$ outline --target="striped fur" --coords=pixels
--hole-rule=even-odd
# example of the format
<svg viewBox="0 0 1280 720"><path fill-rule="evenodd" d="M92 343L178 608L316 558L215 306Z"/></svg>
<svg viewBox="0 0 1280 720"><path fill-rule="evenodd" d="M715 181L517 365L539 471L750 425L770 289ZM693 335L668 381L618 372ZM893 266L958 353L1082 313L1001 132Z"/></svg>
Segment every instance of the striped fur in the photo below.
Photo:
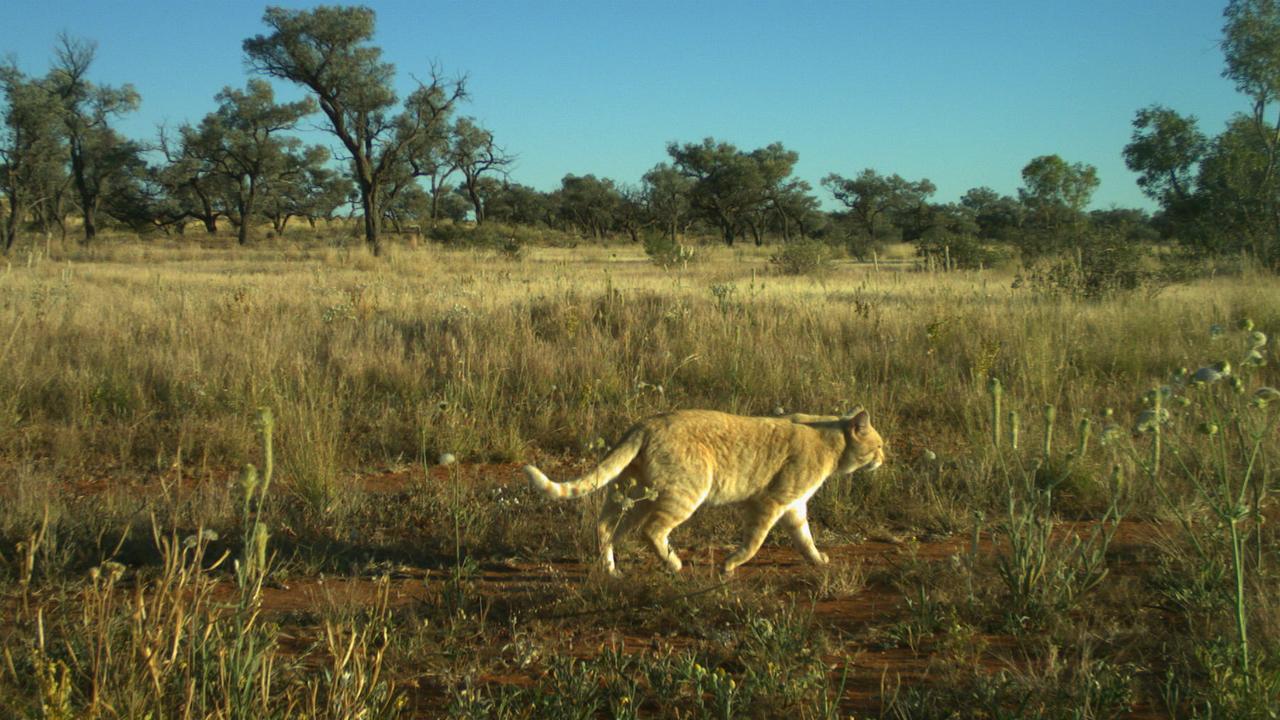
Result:
<svg viewBox="0 0 1280 720"><path fill-rule="evenodd" d="M630 464L640 452L643 445L643 433L634 428L601 462L595 470L575 480L559 483L549 480L538 468L527 464L524 469L532 487L551 497L559 499L569 499L578 498L591 493L615 480Z"/></svg>

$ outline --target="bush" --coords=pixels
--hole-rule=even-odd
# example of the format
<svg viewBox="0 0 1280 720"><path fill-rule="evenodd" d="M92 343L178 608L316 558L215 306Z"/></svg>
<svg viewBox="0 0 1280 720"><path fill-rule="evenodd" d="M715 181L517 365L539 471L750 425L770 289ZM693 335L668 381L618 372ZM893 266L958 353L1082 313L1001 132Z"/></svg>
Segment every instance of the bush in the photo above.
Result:
<svg viewBox="0 0 1280 720"><path fill-rule="evenodd" d="M987 247L980 239L972 235L938 234L927 234L916 241L916 254L932 266L941 269L976 269L992 267L1005 259L1006 255L998 250Z"/></svg>
<svg viewBox="0 0 1280 720"><path fill-rule="evenodd" d="M835 253L831 247L822 241L811 239L801 239L787 244L771 257L770 261L782 275L813 275L828 272L832 267Z"/></svg>
<svg viewBox="0 0 1280 720"><path fill-rule="evenodd" d="M677 242L668 236L660 234L648 234L644 240L644 251L653 263L665 268L678 267L682 268L703 258L693 245Z"/></svg>
<svg viewBox="0 0 1280 720"><path fill-rule="evenodd" d="M1180 278L1178 274L1165 271L1151 255L1149 247L1128 241L1106 230L1089 233L1082 237L1074 253L1041 258L1027 265L1024 272L1015 282L1015 286L1024 285L1037 292L1049 295L1095 300L1141 290L1153 296Z"/></svg>

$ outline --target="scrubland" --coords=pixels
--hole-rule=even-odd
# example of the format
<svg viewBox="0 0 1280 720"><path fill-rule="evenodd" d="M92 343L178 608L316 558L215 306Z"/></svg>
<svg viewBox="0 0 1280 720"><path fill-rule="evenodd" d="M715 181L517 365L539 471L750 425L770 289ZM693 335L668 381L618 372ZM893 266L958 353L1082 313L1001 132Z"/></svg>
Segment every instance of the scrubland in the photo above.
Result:
<svg viewBox="0 0 1280 720"><path fill-rule="evenodd" d="M927 717L1274 717L1280 686L1280 616L1275 501L1280 385L1271 335L1280 330L1280 294L1273 276L1244 272L1090 299L1016 279L1013 270L923 272L904 256L869 264L840 261L822 275L780 276L767 248L700 247L693 262L663 269L633 245L528 247L517 253L391 244L382 256L309 239L240 248L125 239L49 256L14 254L0 271L0 593L0 708L11 717ZM780 533L734 578L718 577L713 560L737 539L733 510L705 510L672 537L687 570L671 577L638 545L623 545L619 581L592 567L594 501L559 505L528 491L517 468L533 460L562 480L590 466L633 420L668 409L702 407L746 414L842 412L861 404L889 443L889 462L877 472L831 479L809 505L817 541L834 559L825 569L804 566Z"/></svg>

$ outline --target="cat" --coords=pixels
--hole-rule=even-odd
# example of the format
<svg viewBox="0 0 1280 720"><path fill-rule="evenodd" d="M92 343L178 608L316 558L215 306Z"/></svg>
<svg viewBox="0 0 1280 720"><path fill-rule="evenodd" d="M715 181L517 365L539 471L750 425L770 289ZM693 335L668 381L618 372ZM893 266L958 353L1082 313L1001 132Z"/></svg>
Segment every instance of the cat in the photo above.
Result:
<svg viewBox="0 0 1280 720"><path fill-rule="evenodd" d="M798 414L775 418L740 416L708 410L683 410L653 416L632 426L595 470L573 481L556 484L531 464L523 468L532 486L547 495L560 499L581 497L612 483L597 522L601 564L608 573L618 576L613 547L614 541L637 527L672 572L680 572L683 563L667 542L669 534L704 504L716 505L739 503L747 507L744 542L726 559L721 569L727 576L755 555L771 528L781 519L801 554L813 564L827 564L828 556L815 547L807 519L806 503L830 475L850 473L863 466L873 470L884 462L884 443L864 409L845 417Z"/></svg>

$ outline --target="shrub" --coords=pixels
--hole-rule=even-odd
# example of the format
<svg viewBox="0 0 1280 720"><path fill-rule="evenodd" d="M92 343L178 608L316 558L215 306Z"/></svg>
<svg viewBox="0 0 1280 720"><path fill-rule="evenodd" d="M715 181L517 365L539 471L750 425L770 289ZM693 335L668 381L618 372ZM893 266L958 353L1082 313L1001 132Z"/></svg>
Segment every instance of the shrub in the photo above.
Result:
<svg viewBox="0 0 1280 720"><path fill-rule="evenodd" d="M832 268L834 257L834 250L822 241L810 239L802 239L787 244L771 257L770 261L782 275L814 275L826 273Z"/></svg>
<svg viewBox="0 0 1280 720"><path fill-rule="evenodd" d="M644 249L646 254L654 264L665 268L678 267L687 267L689 263L701 260L702 256L698 253L693 245L678 242L668 236L659 234L648 234L644 240Z"/></svg>

